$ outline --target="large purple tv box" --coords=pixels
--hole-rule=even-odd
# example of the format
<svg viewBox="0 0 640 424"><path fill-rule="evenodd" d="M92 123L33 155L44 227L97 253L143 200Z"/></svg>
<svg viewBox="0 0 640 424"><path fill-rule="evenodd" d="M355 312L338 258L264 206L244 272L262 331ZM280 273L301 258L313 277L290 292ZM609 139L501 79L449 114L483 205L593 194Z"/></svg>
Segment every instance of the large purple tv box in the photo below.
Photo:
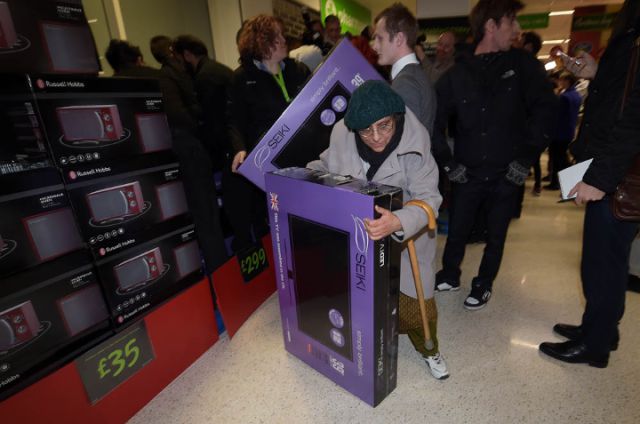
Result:
<svg viewBox="0 0 640 424"><path fill-rule="evenodd" d="M376 218L375 204L394 211L402 206L402 191L398 188L303 168L285 168L265 175L278 291L285 344L287 350L330 379L371 405L376 406L395 388L397 373L398 311L400 264L400 246L389 237L376 241L369 240L363 220Z"/></svg>
<svg viewBox="0 0 640 424"><path fill-rule="evenodd" d="M263 190L265 189L264 173L279 169L296 166L304 166L309 162L318 158L321 152L329 147L330 135L334 124L344 117L351 94L359 86L367 80L378 80L382 79L377 72L347 39L337 45L330 54L316 70L311 78L275 123L264 135L239 168L239 172Z"/></svg>

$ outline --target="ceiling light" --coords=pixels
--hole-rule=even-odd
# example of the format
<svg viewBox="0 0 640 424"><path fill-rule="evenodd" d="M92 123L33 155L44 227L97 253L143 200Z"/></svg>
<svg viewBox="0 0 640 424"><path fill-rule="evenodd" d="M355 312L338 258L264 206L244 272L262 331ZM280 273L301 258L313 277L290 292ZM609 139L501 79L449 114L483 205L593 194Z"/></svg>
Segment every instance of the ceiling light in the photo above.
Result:
<svg viewBox="0 0 640 424"><path fill-rule="evenodd" d="M567 39L556 39L554 40L546 40L542 42L543 45L556 44L562 44L567 43L570 41Z"/></svg>
<svg viewBox="0 0 640 424"><path fill-rule="evenodd" d="M557 16L568 15L572 15L574 12L574 10L564 10L562 11L557 11L549 12L549 16Z"/></svg>

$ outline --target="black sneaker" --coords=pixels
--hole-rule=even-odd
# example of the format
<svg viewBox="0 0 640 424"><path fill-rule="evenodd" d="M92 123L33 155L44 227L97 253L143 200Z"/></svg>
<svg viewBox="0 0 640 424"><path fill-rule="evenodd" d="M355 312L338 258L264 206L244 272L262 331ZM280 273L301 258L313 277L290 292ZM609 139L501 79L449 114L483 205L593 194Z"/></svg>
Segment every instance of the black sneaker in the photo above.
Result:
<svg viewBox="0 0 640 424"><path fill-rule="evenodd" d="M464 302L464 307L469 310L478 310L482 308L486 305L489 300L491 296L491 290L487 288L480 286L473 286L471 291L469 295Z"/></svg>

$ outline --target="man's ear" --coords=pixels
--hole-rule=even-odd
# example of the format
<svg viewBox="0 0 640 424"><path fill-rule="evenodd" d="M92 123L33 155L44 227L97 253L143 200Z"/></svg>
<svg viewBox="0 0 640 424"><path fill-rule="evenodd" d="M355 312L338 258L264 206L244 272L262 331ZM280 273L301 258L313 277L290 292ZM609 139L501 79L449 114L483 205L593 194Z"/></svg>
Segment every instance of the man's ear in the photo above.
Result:
<svg viewBox="0 0 640 424"><path fill-rule="evenodd" d="M498 28L497 24L493 18L491 18L486 21L484 26L485 34L493 34Z"/></svg>
<svg viewBox="0 0 640 424"><path fill-rule="evenodd" d="M407 38L404 32L398 32L393 39L393 44L397 47L399 47L405 44L407 44L406 42Z"/></svg>

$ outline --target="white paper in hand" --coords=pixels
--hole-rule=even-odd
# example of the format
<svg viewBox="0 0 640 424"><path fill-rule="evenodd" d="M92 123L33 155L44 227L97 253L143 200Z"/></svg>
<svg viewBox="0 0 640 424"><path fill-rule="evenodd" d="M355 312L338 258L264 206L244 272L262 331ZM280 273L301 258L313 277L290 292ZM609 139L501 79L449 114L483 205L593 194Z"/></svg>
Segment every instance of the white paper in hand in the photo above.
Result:
<svg viewBox="0 0 640 424"><path fill-rule="evenodd" d="M561 195L563 200L567 200L576 197L576 195L569 197L569 193L578 182L582 181L582 179L593 159L589 159L562 170L558 172L558 176L561 190Z"/></svg>

